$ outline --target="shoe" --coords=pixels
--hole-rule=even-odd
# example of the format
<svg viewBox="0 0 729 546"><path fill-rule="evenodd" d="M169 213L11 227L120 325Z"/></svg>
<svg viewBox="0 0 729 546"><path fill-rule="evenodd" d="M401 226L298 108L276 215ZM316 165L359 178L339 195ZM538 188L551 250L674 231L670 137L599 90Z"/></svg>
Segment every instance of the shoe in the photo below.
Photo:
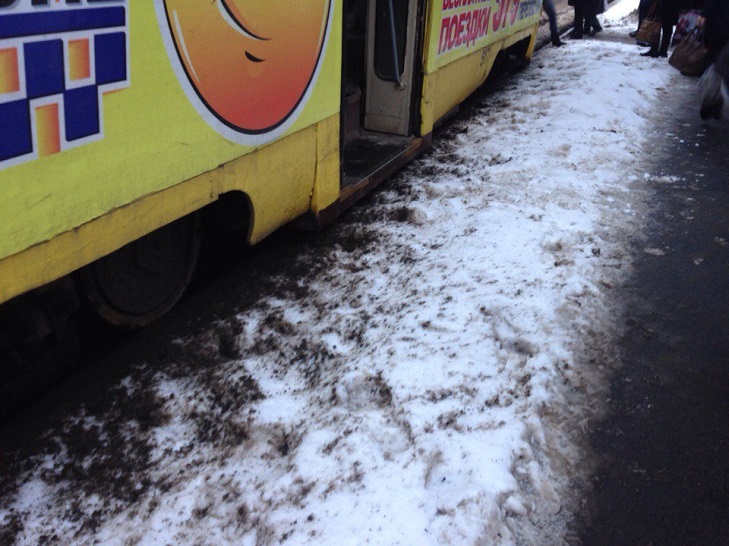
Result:
<svg viewBox="0 0 729 546"><path fill-rule="evenodd" d="M555 37L557 38L553 38L551 42L554 47L559 47L565 45L565 43L561 41L559 37Z"/></svg>
<svg viewBox="0 0 729 546"><path fill-rule="evenodd" d="M667 58L667 51L660 50L658 54L659 57Z"/></svg>
<svg viewBox="0 0 729 546"><path fill-rule="evenodd" d="M640 54L640 56L644 57L659 58L659 51L652 48L650 50L644 53Z"/></svg>
<svg viewBox="0 0 729 546"><path fill-rule="evenodd" d="M571 39L582 39L583 37L583 32L574 30L568 34L568 37Z"/></svg>
<svg viewBox="0 0 729 546"><path fill-rule="evenodd" d="M594 28L593 29L591 33L591 37L592 36L598 33L603 31L603 29L600 25L600 27Z"/></svg>
<svg viewBox="0 0 729 546"><path fill-rule="evenodd" d="M633 31L629 33L629 35L631 38L635 38L637 35L638 31L636 30L637 31Z"/></svg>

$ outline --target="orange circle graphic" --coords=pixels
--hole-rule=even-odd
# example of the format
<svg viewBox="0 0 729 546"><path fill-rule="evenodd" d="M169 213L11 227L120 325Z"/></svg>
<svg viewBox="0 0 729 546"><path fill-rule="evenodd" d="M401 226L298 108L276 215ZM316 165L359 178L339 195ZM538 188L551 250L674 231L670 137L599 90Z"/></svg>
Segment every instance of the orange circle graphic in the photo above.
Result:
<svg viewBox="0 0 729 546"><path fill-rule="evenodd" d="M300 103L312 81L320 59L328 25L331 0L164 0L165 13L177 54L192 87L208 109L224 124L237 131L250 134L261 134L272 130L284 123Z"/></svg>

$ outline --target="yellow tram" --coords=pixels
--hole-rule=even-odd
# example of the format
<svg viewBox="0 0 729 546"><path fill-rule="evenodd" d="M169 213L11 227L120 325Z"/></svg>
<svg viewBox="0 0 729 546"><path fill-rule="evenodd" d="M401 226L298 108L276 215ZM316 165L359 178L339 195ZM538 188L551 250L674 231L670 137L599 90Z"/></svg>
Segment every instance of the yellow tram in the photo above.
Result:
<svg viewBox="0 0 729 546"><path fill-rule="evenodd" d="M292 220L323 226L429 144L434 125L485 81L499 52L509 48L526 58L531 57L541 10L540 0L0 0L0 303L6 306L59 285L72 286L109 322L128 327L146 324L168 310L182 294L195 265L200 241L198 212L212 206L221 222L246 228L252 245Z"/></svg>

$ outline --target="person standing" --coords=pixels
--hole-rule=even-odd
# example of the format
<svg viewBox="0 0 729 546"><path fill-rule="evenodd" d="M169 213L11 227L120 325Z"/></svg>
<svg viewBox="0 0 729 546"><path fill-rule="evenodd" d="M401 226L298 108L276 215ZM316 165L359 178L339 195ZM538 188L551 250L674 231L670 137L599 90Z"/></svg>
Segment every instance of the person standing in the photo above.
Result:
<svg viewBox="0 0 729 546"><path fill-rule="evenodd" d="M555 47L559 47L565 44L560 39L558 30L556 9L555 8L553 0L543 0L543 8L548 17L552 45Z"/></svg>
<svg viewBox="0 0 729 546"><path fill-rule="evenodd" d="M697 22L697 26L704 29L704 42L709 50L708 62L712 63L716 62L723 47L729 40L729 0L707 0L700 16Z"/></svg>
<svg viewBox="0 0 729 546"><path fill-rule="evenodd" d="M727 92L729 76L729 0L707 0L696 25L704 30L704 42L708 49L707 62L710 65L701 80L703 89L700 115L702 119L715 118L720 120L724 101L721 91Z"/></svg>
<svg viewBox="0 0 729 546"><path fill-rule="evenodd" d="M585 3L589 0L568 0L568 5L572 6L574 10L574 27L568 36L572 39L583 39L583 33L585 10Z"/></svg>
<svg viewBox="0 0 729 546"><path fill-rule="evenodd" d="M638 28L634 31L630 32L630 37L635 38L640 27L643 21L648 15L651 6L654 0L640 0L638 8Z"/></svg>
<svg viewBox="0 0 729 546"><path fill-rule="evenodd" d="M583 33L591 36L603 30L597 17L597 15L604 13L605 9L605 0L585 0L585 20Z"/></svg>
<svg viewBox="0 0 729 546"><path fill-rule="evenodd" d="M673 32L673 28L677 23L680 9L685 9L686 0L657 0L658 6L658 13L662 26L659 44L653 44L647 52L641 54L641 56L650 57L668 57L667 53L670 45Z"/></svg>

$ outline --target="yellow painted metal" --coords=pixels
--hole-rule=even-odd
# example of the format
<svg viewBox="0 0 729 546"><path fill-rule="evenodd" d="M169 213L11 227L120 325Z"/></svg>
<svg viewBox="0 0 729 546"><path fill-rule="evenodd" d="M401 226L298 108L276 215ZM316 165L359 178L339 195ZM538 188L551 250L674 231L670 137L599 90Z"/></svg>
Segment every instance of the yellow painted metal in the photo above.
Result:
<svg viewBox="0 0 729 546"><path fill-rule="evenodd" d="M320 213L340 197L340 117L342 0L335 0L326 47L315 80L293 122L283 127L273 140L242 144L201 113L169 51L169 40L155 6L163 4L144 0L127 0L127 35L129 46L129 84L100 97L103 125L102 135L82 144L55 146L53 104L38 119L45 125L43 153L16 163L0 165L0 303L71 272L180 217L201 208L228 191L245 191L251 206L250 242L255 244L278 227L306 212ZM429 0L427 14L425 43L421 134L430 133L435 122L483 82L499 50L532 34L531 51L538 18L532 11L538 0ZM520 16L498 28L490 18L491 30L478 37L463 24L478 10L490 9L490 16L500 11L501 2L508 2L501 15L518 8ZM76 68L68 73L80 81L90 74L85 68L86 49L69 45ZM17 73L18 53L0 44L0 65L7 74ZM457 34L474 39L457 41L444 33L444 21L452 21L458 16ZM19 85L7 78L2 93L21 93Z"/></svg>
<svg viewBox="0 0 729 546"><path fill-rule="evenodd" d="M336 201L340 193L340 116L331 116L318 125L317 140L317 158L316 165L317 169L315 183L311 197L310 211L317 214Z"/></svg>
<svg viewBox="0 0 729 546"><path fill-rule="evenodd" d="M531 56L541 13L541 0L429 0L425 25L427 29L424 45L424 58L423 97L420 105L421 121L421 134L429 134L439 119L462 101L484 82L499 51L531 35L527 57Z"/></svg>
<svg viewBox="0 0 729 546"><path fill-rule="evenodd" d="M431 131L435 123L483 84L491 69L499 51L535 34L537 26L519 31L500 41L443 66L433 73L424 76L423 99L421 106L421 129L423 135Z"/></svg>
<svg viewBox="0 0 729 546"><path fill-rule="evenodd" d="M328 39L317 77L294 122L273 142L245 146L226 137L200 115L180 84L165 45L154 1L128 0L129 86L100 98L104 133L94 141L0 168L0 303L70 272L179 217L214 201L221 192L239 190L247 193L253 208L250 242L256 242L281 225L312 208L315 213L336 200L339 186L339 109L340 105L342 1L335 1ZM11 71L14 57L6 51L2 55Z"/></svg>
<svg viewBox="0 0 729 546"><path fill-rule="evenodd" d="M243 156L215 171L214 175L220 186L220 193L237 190L242 190L247 194L251 202L253 214L253 222L249 239L254 245L283 224L305 213L309 208L311 193L316 173L317 145L317 126L311 126L273 144L260 149L255 153Z"/></svg>
<svg viewBox="0 0 729 546"><path fill-rule="evenodd" d="M424 78L424 93L427 99L423 101L422 118L422 127L423 135L431 131L435 123L477 89L485 80L492 67L497 54L501 48L501 43L487 47L449 64Z"/></svg>
<svg viewBox="0 0 729 546"><path fill-rule="evenodd" d="M4 301L63 276L178 218L195 211L214 201L223 193L240 190L248 195L253 212L253 223L248 242L256 243L281 225L309 210L322 209L336 200L338 193L338 136L339 116L335 115L319 123L280 140L253 153L242 156L217 169L203 174L114 210L76 228L0 261L0 301ZM311 200L311 181L316 179L315 200ZM337 166L336 176L332 176L332 164ZM317 157L323 174L317 173ZM275 183L284 179L287 184Z"/></svg>
<svg viewBox="0 0 729 546"><path fill-rule="evenodd" d="M541 13L541 0L430 0L427 20L428 32L425 55L425 73L430 74L451 63L489 46L509 40L526 29L532 29L538 25Z"/></svg>

